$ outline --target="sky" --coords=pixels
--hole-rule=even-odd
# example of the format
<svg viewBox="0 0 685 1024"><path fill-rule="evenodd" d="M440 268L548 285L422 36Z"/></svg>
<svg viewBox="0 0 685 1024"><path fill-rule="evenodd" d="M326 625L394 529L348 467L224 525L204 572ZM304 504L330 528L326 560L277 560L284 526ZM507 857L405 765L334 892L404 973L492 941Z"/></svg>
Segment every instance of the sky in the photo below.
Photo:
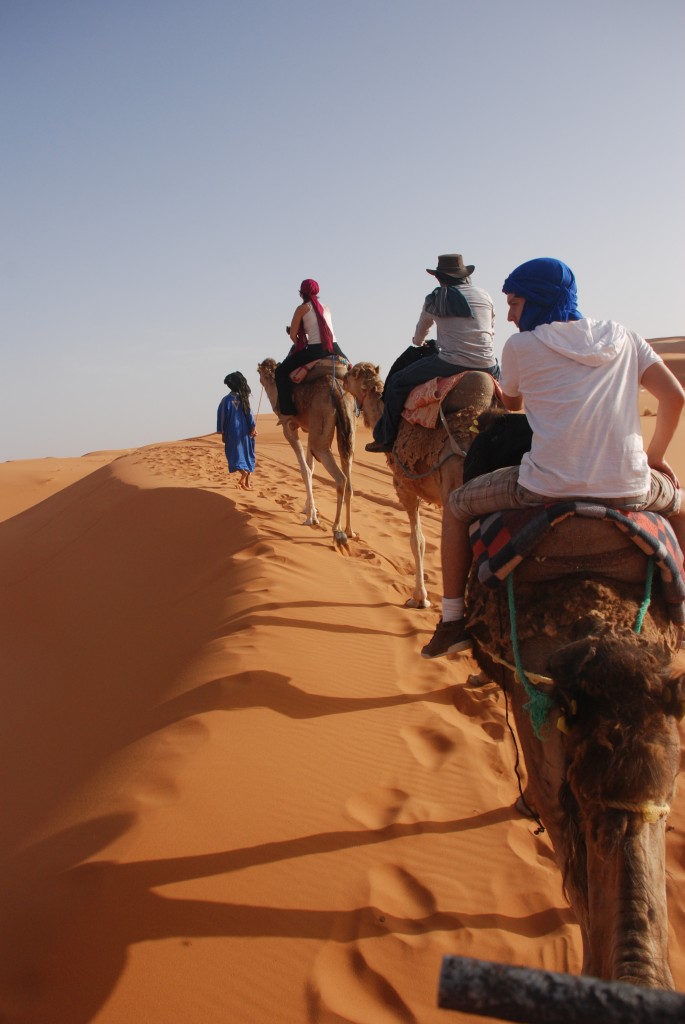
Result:
<svg viewBox="0 0 685 1024"><path fill-rule="evenodd" d="M300 280L314 277L332 314L337 341L350 359L376 361L384 372L410 342L439 254L457 252L476 267L472 282L490 292L495 303L497 353L511 332L501 285L514 266L537 256L554 256L570 264L577 277L580 309L586 316L617 320L648 338L685 334L685 60L685 4L680 0L574 0L573 4L536 0L344 0L0 0L0 461L85 455L212 433L226 373L240 369L249 380L253 412L271 412L256 375L257 362L289 351L285 328L297 305Z"/></svg>

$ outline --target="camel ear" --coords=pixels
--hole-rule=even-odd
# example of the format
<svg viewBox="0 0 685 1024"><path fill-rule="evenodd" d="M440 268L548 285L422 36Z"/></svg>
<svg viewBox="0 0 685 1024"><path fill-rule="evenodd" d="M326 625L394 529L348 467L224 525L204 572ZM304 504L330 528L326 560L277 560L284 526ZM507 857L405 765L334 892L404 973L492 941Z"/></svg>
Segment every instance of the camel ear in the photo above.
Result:
<svg viewBox="0 0 685 1024"><path fill-rule="evenodd" d="M374 371L376 375L380 376L380 365L376 365L375 367L374 365Z"/></svg>
<svg viewBox="0 0 685 1024"><path fill-rule="evenodd" d="M554 679L563 684L570 684L578 678L584 666L593 659L597 651L597 646L590 638L586 637L563 647L549 657L548 668Z"/></svg>
<svg viewBox="0 0 685 1024"><path fill-rule="evenodd" d="M664 673L663 679L662 700L665 713L672 715L679 720L685 716L685 673Z"/></svg>

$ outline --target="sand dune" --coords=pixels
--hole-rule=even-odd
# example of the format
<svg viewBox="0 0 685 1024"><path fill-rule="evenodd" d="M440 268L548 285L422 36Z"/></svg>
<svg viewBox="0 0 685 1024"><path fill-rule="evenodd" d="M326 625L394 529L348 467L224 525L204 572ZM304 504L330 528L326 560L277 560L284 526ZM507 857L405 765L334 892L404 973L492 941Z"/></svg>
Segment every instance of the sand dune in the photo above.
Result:
<svg viewBox="0 0 685 1024"><path fill-rule="evenodd" d="M469 686L470 658L428 663L418 653L434 627L436 612L404 609L412 574L406 520L398 509L384 459L363 453L364 431L359 431L353 523L359 536L341 553L329 537L335 494L326 476L316 473L322 527L302 526L303 485L273 416L260 415L255 490L243 493L227 475L221 444L212 436L69 460L40 460L0 465L1 630L5 665L0 743L2 822L0 1019L15 1024L293 1022L384 1024L443 1021L435 1001L441 957L448 952L576 972L580 966L580 941L547 840L512 810L518 791L502 695L495 685ZM685 794L673 806L667 842L672 967L677 987L685 990ZM439 600L439 513L429 508L424 516L430 596ZM674 451L675 468L685 475L685 433Z"/></svg>

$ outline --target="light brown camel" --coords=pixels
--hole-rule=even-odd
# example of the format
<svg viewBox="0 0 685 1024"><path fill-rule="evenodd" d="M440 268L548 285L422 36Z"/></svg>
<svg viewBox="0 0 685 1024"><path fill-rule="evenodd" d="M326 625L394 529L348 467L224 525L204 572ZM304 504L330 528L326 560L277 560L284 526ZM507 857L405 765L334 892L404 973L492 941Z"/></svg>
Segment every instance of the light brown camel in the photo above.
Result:
<svg viewBox="0 0 685 1024"><path fill-rule="evenodd" d="M668 668L680 632L671 624L657 584L639 636L634 632L645 594L646 558L608 522L585 523L574 518L558 525L530 559L517 568L511 598L505 588L487 589L472 573L467 594L467 612L476 660L485 674L502 685L512 710L529 780L524 797L547 828L564 878L565 890L580 925L583 944L583 972L602 978L661 988L674 987L668 963L668 927L665 880L665 828L680 761L678 722L685 708L685 677ZM564 576L564 567L589 546L594 549L588 560L600 572L613 560L621 580L582 572ZM537 736L526 707L548 698L548 722ZM516 671L513 635L517 641L524 683ZM600 550L602 530L610 555L602 559ZM515 610L514 629L509 618L510 599Z"/></svg>
<svg viewBox="0 0 685 1024"><path fill-rule="evenodd" d="M470 429L477 414L492 405L494 393L493 379L489 374L474 371L465 375L442 405L450 433L441 423L434 429L412 424L402 418L393 454L386 455L393 477L393 484L399 500L406 512L410 522L410 544L415 566L415 581L413 595L406 602L407 607L426 608L430 606L424 580L425 541L421 525L420 504L422 500L443 507L450 492L462 483L463 455L470 445L473 434ZM380 377L379 367L369 362L360 362L351 367L344 381L344 386L355 398L361 410L365 425L374 427L383 412L383 382Z"/></svg>
<svg viewBox="0 0 685 1024"><path fill-rule="evenodd" d="M306 491L305 515L307 525L317 525L319 521L313 493L312 476L313 459L319 461L333 479L336 487L337 503L333 532L335 542L344 545L353 534L351 523L351 501L353 492L351 477L356 427L356 420L353 397L343 391L340 380L333 385L330 363L327 359L320 372L309 373L305 382L293 386L293 396L298 412L296 416L285 418L282 424L284 436L293 449L299 465ZM269 358L257 365L258 374L274 412L279 413L275 377L276 361ZM340 464L339 468L331 451L334 437L337 442ZM300 438L300 429L307 434L307 451L305 455ZM346 510L346 523L343 531L341 521L343 502Z"/></svg>

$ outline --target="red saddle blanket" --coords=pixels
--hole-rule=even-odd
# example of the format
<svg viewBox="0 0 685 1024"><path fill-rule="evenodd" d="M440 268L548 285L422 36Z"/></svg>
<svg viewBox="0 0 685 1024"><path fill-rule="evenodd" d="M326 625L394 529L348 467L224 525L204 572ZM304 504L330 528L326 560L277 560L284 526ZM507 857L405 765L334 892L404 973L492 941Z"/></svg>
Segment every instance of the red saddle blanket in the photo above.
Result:
<svg viewBox="0 0 685 1024"><path fill-rule="evenodd" d="M315 375L320 376L331 372L334 367L336 377L344 376L350 365L348 360L336 355L335 359L329 357L315 360L302 366L297 368L290 373L290 379L294 384L302 383L309 375L311 380Z"/></svg>
<svg viewBox="0 0 685 1024"><path fill-rule="evenodd" d="M661 576L662 588L671 620L678 625L685 625L685 577L683 573L683 555L668 520L659 514L618 510L582 501L569 500L551 504L496 512L476 520L470 526L470 538L477 575L480 582L489 587L497 587L528 556L553 527L568 517L574 515L611 522L634 542L646 556L653 558Z"/></svg>
<svg viewBox="0 0 685 1024"><path fill-rule="evenodd" d="M469 371L464 371L448 377L436 377L414 388L406 399L402 415L409 422L430 428L436 428L441 403ZM502 399L502 393L498 382L493 379L495 393L500 403Z"/></svg>

